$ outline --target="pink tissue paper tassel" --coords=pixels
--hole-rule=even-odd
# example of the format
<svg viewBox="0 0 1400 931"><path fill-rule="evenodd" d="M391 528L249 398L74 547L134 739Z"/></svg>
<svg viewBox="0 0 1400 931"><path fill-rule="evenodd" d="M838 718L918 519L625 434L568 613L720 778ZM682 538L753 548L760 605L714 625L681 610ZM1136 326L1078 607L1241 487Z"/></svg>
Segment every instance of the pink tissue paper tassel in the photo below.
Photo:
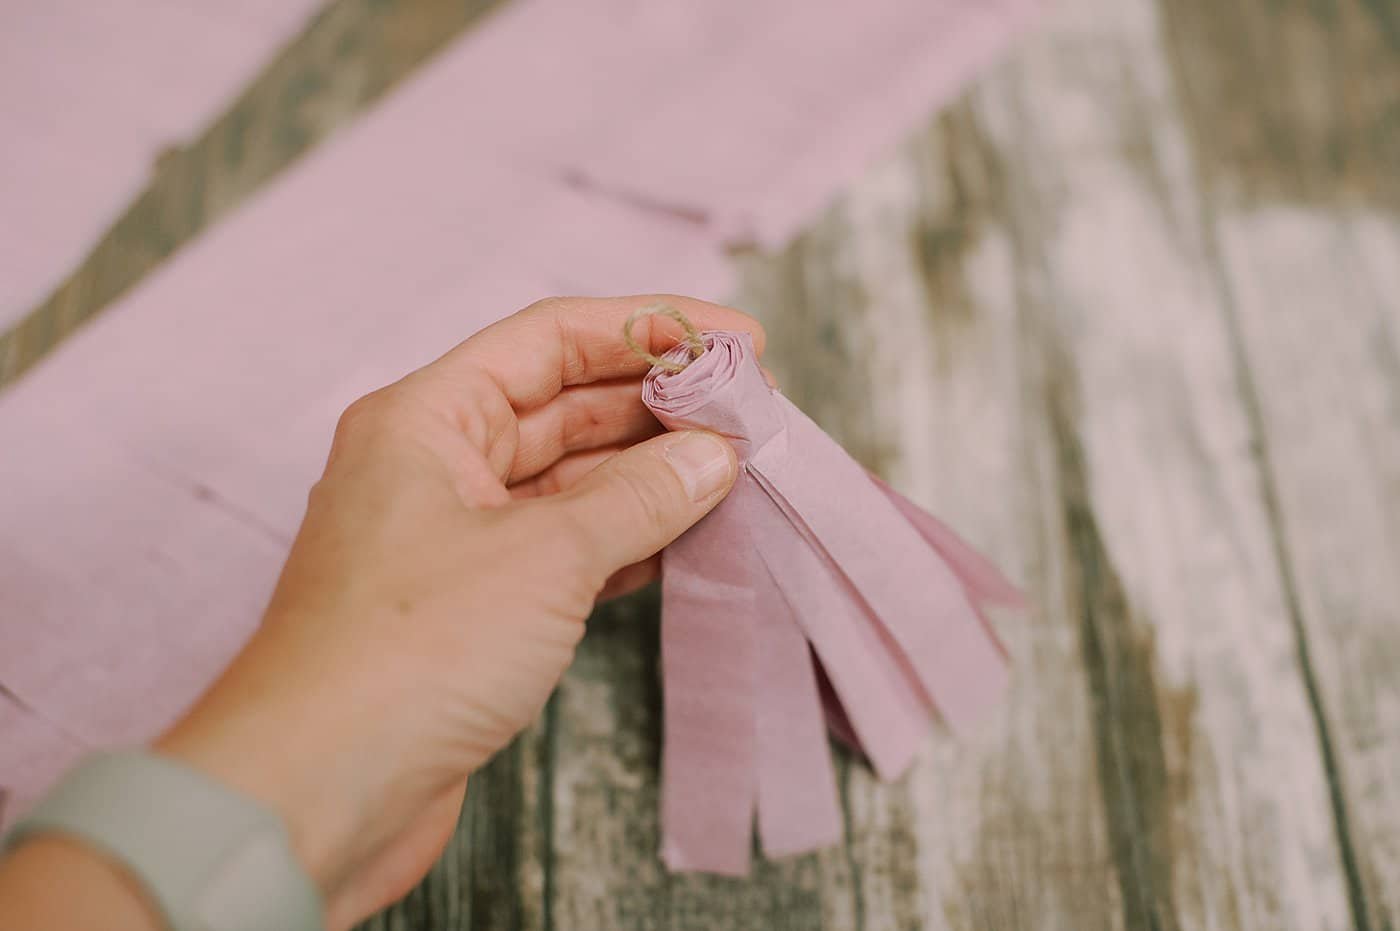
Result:
<svg viewBox="0 0 1400 931"><path fill-rule="evenodd" d="M998 697L1008 679L1007 658L980 608L988 603L1020 607L1021 595L991 564L940 523L864 470L831 438L765 381L748 334L713 331L702 335L706 350L678 373L655 367L644 380L643 400L668 429L710 429L733 441L743 468L730 497L663 554L662 658L665 736L662 766L663 859L672 870L744 875L748 872L755 811L763 850L771 857L809 851L840 841L842 820L826 731L854 745L885 781L896 778L910 765L933 713L964 734ZM679 345L666 358L685 362L689 350Z"/></svg>

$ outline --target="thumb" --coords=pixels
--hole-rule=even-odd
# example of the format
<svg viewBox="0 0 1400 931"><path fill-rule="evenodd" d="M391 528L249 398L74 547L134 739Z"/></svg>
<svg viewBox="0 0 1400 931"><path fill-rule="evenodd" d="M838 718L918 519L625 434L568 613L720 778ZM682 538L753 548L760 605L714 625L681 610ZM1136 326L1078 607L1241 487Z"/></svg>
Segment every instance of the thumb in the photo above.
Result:
<svg viewBox="0 0 1400 931"><path fill-rule="evenodd" d="M665 434L632 447L608 459L551 503L565 510L576 525L583 528L585 539L599 570L608 574L654 555L716 506L733 486L738 470L733 446L719 436L701 430Z"/></svg>

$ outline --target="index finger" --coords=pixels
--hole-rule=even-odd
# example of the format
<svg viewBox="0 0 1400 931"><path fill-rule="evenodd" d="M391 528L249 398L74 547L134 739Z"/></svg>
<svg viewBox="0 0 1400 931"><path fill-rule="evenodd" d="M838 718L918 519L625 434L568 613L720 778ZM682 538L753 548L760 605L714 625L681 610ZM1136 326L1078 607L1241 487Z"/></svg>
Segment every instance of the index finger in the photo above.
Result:
<svg viewBox="0 0 1400 931"><path fill-rule="evenodd" d="M537 303L482 330L427 367L426 372L446 374L467 371L487 373L516 409L530 409L551 400L566 386L643 375L651 366L625 344L622 326L637 308L664 303L678 310L699 329L750 332L760 355L765 345L765 332L755 319L739 311L697 299L672 295L640 295L610 298L550 298ZM684 334L681 325L670 319L650 314L637 320L631 333L642 346L659 355L680 342Z"/></svg>

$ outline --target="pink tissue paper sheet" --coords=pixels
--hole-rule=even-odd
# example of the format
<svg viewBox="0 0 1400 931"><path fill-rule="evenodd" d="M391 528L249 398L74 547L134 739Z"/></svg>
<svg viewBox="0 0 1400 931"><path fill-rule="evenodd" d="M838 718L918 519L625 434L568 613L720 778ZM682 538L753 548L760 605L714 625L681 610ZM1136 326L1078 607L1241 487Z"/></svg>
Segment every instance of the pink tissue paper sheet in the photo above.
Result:
<svg viewBox="0 0 1400 931"><path fill-rule="evenodd" d="M0 691L0 733L3 737L6 768L4 784L0 784L0 824L6 823L18 812L37 801L52 780L55 771L69 764L84 748L84 744L74 739L24 706L4 691Z"/></svg>
<svg viewBox="0 0 1400 931"><path fill-rule="evenodd" d="M128 0L119 4L79 0L9 0L0 13L0 249L0 330L12 323L47 297L146 183L151 167L164 148L189 142L225 108L285 41L298 31L323 0L181 0Z"/></svg>
<svg viewBox="0 0 1400 931"><path fill-rule="evenodd" d="M1039 0L870 0L856 9L778 0L515 0L458 41L355 123L294 165L160 268L1 396L0 400L0 685L79 748L146 740L179 714L230 658L257 622L321 466L337 416L353 398L398 377L494 320L543 295L678 292L721 298L734 286L727 238L740 226L780 241L854 170L955 90L1025 22ZM889 770L902 764L923 702L908 675L880 686L891 694L869 710L842 692L836 675L881 675L890 665L889 631L862 624L860 666L827 669L873 761ZM745 648L783 665L762 734L783 731L782 700L811 685L789 626L757 629ZM36 781L12 736L12 715L0 727L0 787L53 779L73 756L47 752ZM682 104L693 114L676 136L624 138L638 122ZM771 799L785 792L777 762L734 791ZM606 170L641 141L656 157L623 180ZM807 550L775 564L834 584ZM863 716L894 708L900 717L874 734ZM795 481L786 506L800 509L816 489ZM863 61L859 84L829 65ZM718 78L737 70L754 81L743 88ZM810 752L809 741L784 733L795 753ZM787 435L803 439L813 427L797 421ZM791 115L779 130L771 124L775 109ZM925 36L926 45L893 39L894 34ZM781 533L765 554L792 543ZM930 576L952 591L948 573Z"/></svg>
<svg viewBox="0 0 1400 931"><path fill-rule="evenodd" d="M755 809L764 851L771 857L803 852L839 841L842 821L826 739L819 669L841 732L868 758L882 779L894 779L909 765L934 712L957 732L970 729L1000 693L1007 679L1006 655L980 612L984 603L1020 604L1020 595L989 563L931 517L871 476L764 379L749 335L714 331L702 336L707 350L677 374L655 367L644 381L643 400L666 427L710 429L732 439L741 461L741 475L733 492L712 514L664 551L662 651L665 743L662 766L663 856L669 868L741 875L748 872ZM667 354L673 362L689 359L686 346Z"/></svg>

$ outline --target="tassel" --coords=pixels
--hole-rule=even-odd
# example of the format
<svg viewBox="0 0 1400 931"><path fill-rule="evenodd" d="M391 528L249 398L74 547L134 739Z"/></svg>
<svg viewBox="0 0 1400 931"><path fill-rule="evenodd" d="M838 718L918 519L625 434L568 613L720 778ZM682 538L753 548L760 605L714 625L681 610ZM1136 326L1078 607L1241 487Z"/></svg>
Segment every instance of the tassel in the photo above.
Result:
<svg viewBox="0 0 1400 931"><path fill-rule="evenodd" d="M1021 595L992 565L943 525L871 475L764 379L751 338L743 333L699 332L670 308L648 308L681 321L688 338L654 363L643 384L643 401L668 429L707 429L729 438L738 453L742 471L728 499L663 553L662 665L665 727L662 767L662 857L670 869L743 876L748 870L755 815L763 850L770 858L805 852L840 842L843 820L826 736L828 731L862 753L882 780L896 779L909 767L934 713L958 733L967 733L1001 693L1007 681L1007 656L982 612L983 605L1021 606Z"/></svg>

